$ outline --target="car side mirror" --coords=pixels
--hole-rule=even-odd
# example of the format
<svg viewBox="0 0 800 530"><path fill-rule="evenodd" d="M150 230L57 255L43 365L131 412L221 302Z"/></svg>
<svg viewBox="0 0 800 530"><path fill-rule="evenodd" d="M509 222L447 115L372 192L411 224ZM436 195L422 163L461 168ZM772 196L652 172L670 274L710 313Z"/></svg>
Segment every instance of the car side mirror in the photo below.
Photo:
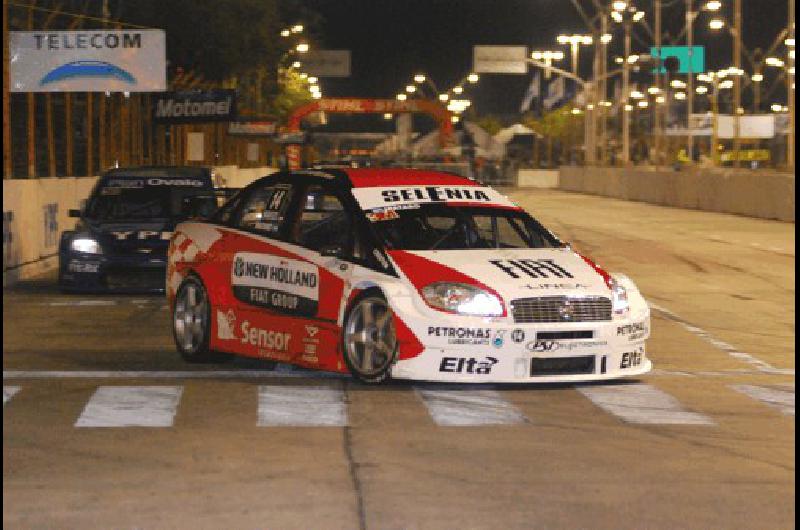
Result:
<svg viewBox="0 0 800 530"><path fill-rule="evenodd" d="M68 217L75 218L80 218L81 216L81 210L79 209L69 209L68 212Z"/></svg>
<svg viewBox="0 0 800 530"><path fill-rule="evenodd" d="M340 258L345 255L344 248L339 244L332 244L321 247L319 251L322 256L331 257L335 257Z"/></svg>

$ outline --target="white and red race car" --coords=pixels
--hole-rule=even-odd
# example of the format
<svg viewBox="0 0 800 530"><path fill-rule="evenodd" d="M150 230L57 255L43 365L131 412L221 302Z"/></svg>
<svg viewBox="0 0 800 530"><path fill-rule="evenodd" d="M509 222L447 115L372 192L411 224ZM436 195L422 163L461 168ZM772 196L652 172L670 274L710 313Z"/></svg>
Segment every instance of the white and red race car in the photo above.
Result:
<svg viewBox="0 0 800 530"><path fill-rule="evenodd" d="M583 381L633 376L648 372L653 367L644 350L650 327L649 307L630 279L621 275L610 275L589 259L578 254L501 193L475 181L451 174L403 169L329 169L277 173L254 182L235 195L209 220L185 222L177 227L169 247L167 286L176 345L183 358L191 362L212 361L231 354L260 358L329 371L350 373L363 382L376 383L391 378L435 381L511 383Z"/></svg>

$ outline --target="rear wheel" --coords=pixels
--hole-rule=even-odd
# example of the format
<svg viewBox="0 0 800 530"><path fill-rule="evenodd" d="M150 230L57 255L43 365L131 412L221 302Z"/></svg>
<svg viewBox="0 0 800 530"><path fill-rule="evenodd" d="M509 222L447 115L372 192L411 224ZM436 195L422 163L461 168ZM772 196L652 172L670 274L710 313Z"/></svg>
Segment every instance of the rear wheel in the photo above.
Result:
<svg viewBox="0 0 800 530"><path fill-rule="evenodd" d="M378 290L369 290L356 300L346 316L343 337L343 349L345 362L353 376L362 382L374 384L381 383L389 378L390 369L396 358L397 352L397 342L392 312L384 296Z"/></svg>
<svg viewBox="0 0 800 530"><path fill-rule="evenodd" d="M209 343L211 323L210 315L211 309L207 292L201 280L194 276L189 276L182 283L177 292L173 312L173 334L177 348L181 356L185 361L195 363L218 362L228 359L229 355L209 350Z"/></svg>

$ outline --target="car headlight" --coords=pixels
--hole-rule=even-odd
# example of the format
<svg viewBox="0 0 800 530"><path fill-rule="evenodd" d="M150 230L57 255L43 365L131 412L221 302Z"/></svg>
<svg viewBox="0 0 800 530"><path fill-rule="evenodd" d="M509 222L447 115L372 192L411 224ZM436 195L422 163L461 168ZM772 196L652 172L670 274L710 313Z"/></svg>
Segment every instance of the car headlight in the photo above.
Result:
<svg viewBox="0 0 800 530"><path fill-rule="evenodd" d="M612 278L611 282L612 298L612 310L615 315L625 315L628 311L630 306L629 305L627 290L622 284L615 279Z"/></svg>
<svg viewBox="0 0 800 530"><path fill-rule="evenodd" d="M498 297L482 289L467 284L444 282L436 282L426 286L420 291L427 304L436 309L459 314L477 316L502 316L504 312L502 304Z"/></svg>
<svg viewBox="0 0 800 530"><path fill-rule="evenodd" d="M75 251L90 254L102 254L102 250L98 242L94 239L86 237L79 237L72 240L70 246L73 251Z"/></svg>

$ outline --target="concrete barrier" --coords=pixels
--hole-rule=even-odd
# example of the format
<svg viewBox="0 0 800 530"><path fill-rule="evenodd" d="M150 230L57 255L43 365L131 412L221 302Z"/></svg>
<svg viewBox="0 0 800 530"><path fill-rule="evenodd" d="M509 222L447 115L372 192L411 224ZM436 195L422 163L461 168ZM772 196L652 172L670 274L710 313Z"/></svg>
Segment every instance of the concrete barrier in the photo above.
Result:
<svg viewBox="0 0 800 530"><path fill-rule="evenodd" d="M795 179L793 174L761 171L719 169L674 171L670 170L605 168L564 166L560 168L560 189L669 206L745 215L754 217L795 222Z"/></svg>
<svg viewBox="0 0 800 530"><path fill-rule="evenodd" d="M517 177L517 186L521 188L559 188L559 170L529 169L519 169Z"/></svg>
<svg viewBox="0 0 800 530"><path fill-rule="evenodd" d="M66 178L7 179L3 180L3 286L11 285L19 280L36 276L54 269L57 265L58 243L62 232L74 228L76 219L68 217L68 210L79 208L88 197L98 177L64 177ZM242 187L259 178L277 171L274 167L242 168L235 166L219 166L212 169L224 178L226 187Z"/></svg>

